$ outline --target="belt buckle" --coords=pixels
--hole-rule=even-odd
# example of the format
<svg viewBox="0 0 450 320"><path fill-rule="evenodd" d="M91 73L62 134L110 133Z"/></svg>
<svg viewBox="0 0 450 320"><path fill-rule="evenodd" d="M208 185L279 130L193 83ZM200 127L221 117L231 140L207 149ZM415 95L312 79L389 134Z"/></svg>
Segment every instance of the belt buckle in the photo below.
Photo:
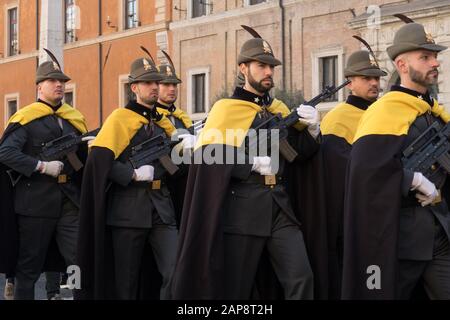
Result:
<svg viewBox="0 0 450 320"><path fill-rule="evenodd" d="M58 183L59 184L63 184L67 183L67 175L65 174L61 175L59 175L57 179Z"/></svg>
<svg viewBox="0 0 450 320"><path fill-rule="evenodd" d="M161 188L161 180L154 180L153 182L152 180L151 189L154 190L160 190Z"/></svg>
<svg viewBox="0 0 450 320"><path fill-rule="evenodd" d="M441 190L437 190L438 194L436 198L435 198L431 204L433 206L434 206L442 202Z"/></svg>
<svg viewBox="0 0 450 320"><path fill-rule="evenodd" d="M268 175L264 176L265 180L265 185L270 186L276 185L276 176L274 175Z"/></svg>

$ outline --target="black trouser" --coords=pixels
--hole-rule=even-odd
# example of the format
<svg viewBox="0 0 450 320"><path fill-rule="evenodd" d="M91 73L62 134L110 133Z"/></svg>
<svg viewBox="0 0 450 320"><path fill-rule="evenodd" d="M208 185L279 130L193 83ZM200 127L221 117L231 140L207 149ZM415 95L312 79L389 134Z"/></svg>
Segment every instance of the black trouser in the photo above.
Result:
<svg viewBox="0 0 450 320"><path fill-rule="evenodd" d="M433 257L431 261L423 261L399 260L398 296L398 299L410 299L413 291L417 284L421 281L427 294L430 299L440 299L450 300L450 247L447 235L439 222L435 218L435 233L433 253Z"/></svg>
<svg viewBox="0 0 450 320"><path fill-rule="evenodd" d="M65 261L66 265L71 265L75 264L76 247L78 232L78 208L66 197L63 202L62 211L60 218L39 218L19 215L17 220L19 232L19 255L16 270L16 278L14 299L19 300L21 299L30 300L34 299L34 286L43 270L50 242L54 235L56 240L59 250Z"/></svg>
<svg viewBox="0 0 450 320"><path fill-rule="evenodd" d="M175 263L178 237L178 233L176 225L167 225L163 223L158 214L155 211L152 216L152 228L137 228L111 227L113 244L115 269L116 298L124 300L136 300L138 297L138 292L142 258L145 250L145 246L148 242L151 246L158 270L162 277L162 285L160 291L160 299L170 299L170 292L169 287Z"/></svg>
<svg viewBox="0 0 450 320"><path fill-rule="evenodd" d="M61 274L60 272L47 272L45 273L46 281L46 286L47 298L50 299L56 295L56 294L60 294L60 290Z"/></svg>
<svg viewBox="0 0 450 320"><path fill-rule="evenodd" d="M290 300L313 299L313 276L306 250L302 233L297 225L293 224L274 202L272 231L270 237L263 237L224 233L225 253L225 299L249 299L260 259L264 248L266 247L273 268L283 289L285 298Z"/></svg>

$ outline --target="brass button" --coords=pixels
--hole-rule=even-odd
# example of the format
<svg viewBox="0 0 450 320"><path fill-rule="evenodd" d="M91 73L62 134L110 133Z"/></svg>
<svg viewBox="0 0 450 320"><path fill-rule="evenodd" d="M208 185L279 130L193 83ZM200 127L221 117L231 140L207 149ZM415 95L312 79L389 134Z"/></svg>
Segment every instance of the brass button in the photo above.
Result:
<svg viewBox="0 0 450 320"><path fill-rule="evenodd" d="M272 186L276 184L276 176L274 175L266 175L265 177L264 175L265 181L265 185L269 185Z"/></svg>
<svg viewBox="0 0 450 320"><path fill-rule="evenodd" d="M157 190L161 189L161 180L154 180L153 182L152 180L151 186L152 190Z"/></svg>
<svg viewBox="0 0 450 320"><path fill-rule="evenodd" d="M58 178L58 184L62 184L67 183L67 175L63 174L64 175L59 175Z"/></svg>

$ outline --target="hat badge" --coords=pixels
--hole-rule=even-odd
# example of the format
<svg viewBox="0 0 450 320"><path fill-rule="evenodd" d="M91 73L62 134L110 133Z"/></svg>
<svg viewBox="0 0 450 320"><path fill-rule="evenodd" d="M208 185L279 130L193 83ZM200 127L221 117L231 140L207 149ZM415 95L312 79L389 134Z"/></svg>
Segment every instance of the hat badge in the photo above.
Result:
<svg viewBox="0 0 450 320"><path fill-rule="evenodd" d="M152 68L149 62L145 59L143 59L144 70L147 71L152 69Z"/></svg>
<svg viewBox="0 0 450 320"><path fill-rule="evenodd" d="M377 62L373 56L369 54L369 58L371 66L376 66L378 65Z"/></svg>
<svg viewBox="0 0 450 320"><path fill-rule="evenodd" d="M60 69L57 63L55 62L53 62L53 66L54 70L60 70Z"/></svg>
<svg viewBox="0 0 450 320"><path fill-rule="evenodd" d="M168 68L167 66L166 71L166 75L169 76L173 76L173 74L169 66Z"/></svg>
<svg viewBox="0 0 450 320"><path fill-rule="evenodd" d="M263 41L263 47L264 53L267 53L272 54L272 49L271 49L269 44L265 41Z"/></svg>
<svg viewBox="0 0 450 320"><path fill-rule="evenodd" d="M435 42L433 37L431 33L425 32L426 37L426 41L429 43L433 43L434 44Z"/></svg>

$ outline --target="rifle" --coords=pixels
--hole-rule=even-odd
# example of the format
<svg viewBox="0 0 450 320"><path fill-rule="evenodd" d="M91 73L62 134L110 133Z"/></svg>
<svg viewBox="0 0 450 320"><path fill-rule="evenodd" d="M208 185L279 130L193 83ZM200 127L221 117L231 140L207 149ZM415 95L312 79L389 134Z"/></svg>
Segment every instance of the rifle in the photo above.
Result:
<svg viewBox="0 0 450 320"><path fill-rule="evenodd" d="M287 140L287 131L281 129L286 129L295 124L301 119L301 118L294 109L287 117L283 118L281 114L277 114L272 116L256 127L255 130L258 134L258 138L253 140L248 146L248 148L256 148L258 144L267 143L270 139L271 130L279 129L280 136L279 149L284 158L289 162L293 162L298 154L292 147ZM333 86L326 86L321 93L312 99L303 104L315 107L315 106L333 95L351 82L350 80L347 80L337 87ZM267 134L262 136L258 133L260 129L267 129Z"/></svg>
<svg viewBox="0 0 450 320"><path fill-rule="evenodd" d="M444 168L448 174L450 171L450 144L449 140L450 136L450 123L447 123L443 128L439 129L440 123L436 121L429 127L404 150L402 159L403 167L414 172L420 172L429 179L437 170L440 167Z"/></svg>
<svg viewBox="0 0 450 320"><path fill-rule="evenodd" d="M42 150L40 154L40 159L46 161L50 161L61 160L67 157L67 159L74 169L75 171L79 171L83 167L82 163L75 153L78 145L84 143L83 138L90 136L96 136L100 130L100 128L91 131L86 133L82 135L78 135L73 132L48 142L43 145Z"/></svg>
<svg viewBox="0 0 450 320"><path fill-rule="evenodd" d="M136 169L144 165L149 165L158 159L171 176L172 175L177 172L179 168L174 164L169 156L171 152L172 146L175 143L172 143L171 139L166 137L165 133L162 133L141 143L131 148L131 155L129 160L132 165L134 169Z"/></svg>

